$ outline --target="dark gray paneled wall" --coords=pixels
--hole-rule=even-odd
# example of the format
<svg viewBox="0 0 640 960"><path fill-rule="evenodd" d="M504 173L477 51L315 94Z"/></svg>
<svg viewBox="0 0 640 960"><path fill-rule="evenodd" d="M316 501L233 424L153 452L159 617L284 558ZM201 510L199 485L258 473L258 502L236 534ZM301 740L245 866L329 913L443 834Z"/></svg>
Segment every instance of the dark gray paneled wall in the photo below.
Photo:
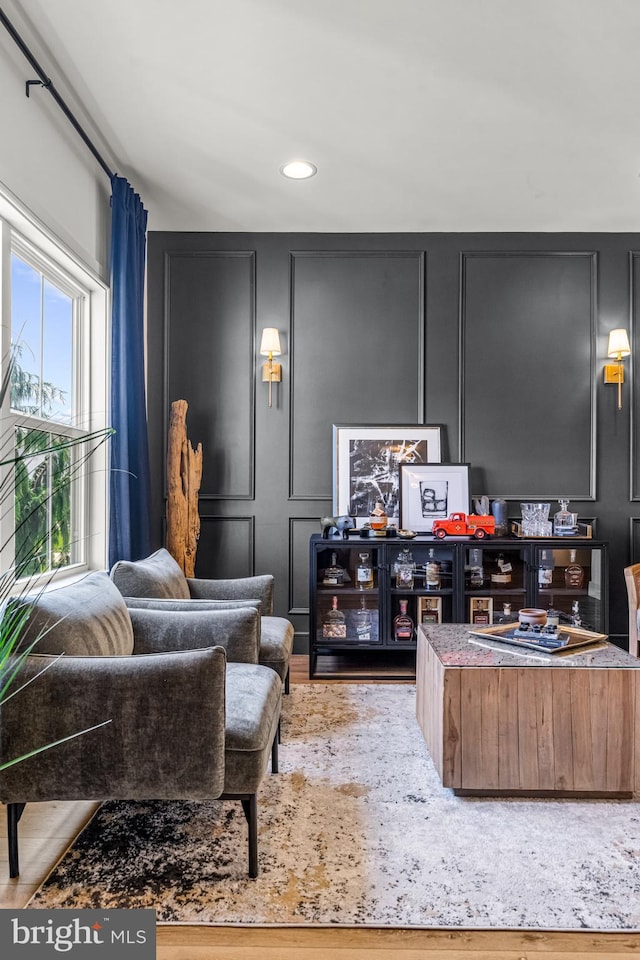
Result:
<svg viewBox="0 0 640 960"><path fill-rule="evenodd" d="M602 384L608 331L617 326L633 327L640 287L636 234L485 234L331 235L150 233L148 252L149 413L155 542L163 542L166 432L171 401L184 397L189 403L188 430L192 443L203 442L202 527L197 566L199 576L236 576L271 570L277 577L276 612L292 617L298 633L297 650L305 650L309 535L319 529L318 518L331 510L332 423L442 423L445 428L444 458L471 462L473 493L510 498L512 516L518 516L520 499L569 497L582 516L598 517L598 535L611 543L611 635L626 635L626 600L622 567L640 558L640 450L633 425L640 422L640 401L628 363L623 411L616 411L616 388ZM264 326L277 326L283 345L283 383L274 388L274 406L269 410L257 350Z"/></svg>

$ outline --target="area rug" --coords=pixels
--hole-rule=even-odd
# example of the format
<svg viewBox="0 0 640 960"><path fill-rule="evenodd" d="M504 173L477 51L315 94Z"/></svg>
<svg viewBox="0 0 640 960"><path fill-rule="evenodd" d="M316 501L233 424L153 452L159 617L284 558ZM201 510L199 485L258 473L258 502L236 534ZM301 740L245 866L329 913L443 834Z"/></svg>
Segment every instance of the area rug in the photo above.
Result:
<svg viewBox="0 0 640 960"><path fill-rule="evenodd" d="M640 804L628 801L460 798L441 786L415 718L415 687L407 684L299 684L285 698L279 775L268 775L259 794L260 876L252 881L246 874L246 823L238 802L105 802L29 903L32 908L153 907L160 923L237 924L291 924L639 931L640 927Z"/></svg>

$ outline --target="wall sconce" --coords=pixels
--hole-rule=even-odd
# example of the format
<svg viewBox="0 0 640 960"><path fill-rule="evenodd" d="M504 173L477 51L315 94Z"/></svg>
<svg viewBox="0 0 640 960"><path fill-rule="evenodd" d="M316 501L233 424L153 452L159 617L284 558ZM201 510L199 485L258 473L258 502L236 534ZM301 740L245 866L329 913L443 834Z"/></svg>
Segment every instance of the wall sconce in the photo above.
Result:
<svg viewBox="0 0 640 960"><path fill-rule="evenodd" d="M618 363L610 364L606 364L604 370L604 383L616 383L618 386L618 402L617 406L618 410L622 410L622 385L624 381L624 368L622 362L623 358L629 356L631 352L627 332L623 327L610 331L608 343L607 357L611 359L615 359Z"/></svg>
<svg viewBox="0 0 640 960"><path fill-rule="evenodd" d="M269 383L269 407L272 407L272 383L277 383L281 382L282 376L282 365L278 362L273 363L273 355L277 356L281 355L281 348L279 334L277 328L264 328L262 334L260 349L260 354L269 358L262 366L262 381Z"/></svg>

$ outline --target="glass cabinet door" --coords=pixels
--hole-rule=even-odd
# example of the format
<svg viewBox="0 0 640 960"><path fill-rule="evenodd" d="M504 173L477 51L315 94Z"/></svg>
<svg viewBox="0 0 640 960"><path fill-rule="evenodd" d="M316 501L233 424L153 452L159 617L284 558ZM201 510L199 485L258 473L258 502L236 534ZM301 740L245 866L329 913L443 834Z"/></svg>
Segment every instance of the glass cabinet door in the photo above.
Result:
<svg viewBox="0 0 640 960"><path fill-rule="evenodd" d="M517 619L518 610L526 606L528 584L525 548L521 545L502 544L477 546L472 544L464 547L464 584L462 621L479 625L506 622Z"/></svg>
<svg viewBox="0 0 640 960"><path fill-rule="evenodd" d="M566 545L549 547L543 545L536 547L534 568L537 576L536 605L546 610L558 610L560 623L573 624L595 632L606 632L607 628L603 599L604 595L605 559L602 547L568 542Z"/></svg>
<svg viewBox="0 0 640 960"><path fill-rule="evenodd" d="M445 623L454 621L454 548L450 545L408 541L401 541L387 546L387 564L389 580L389 608L386 629L390 644L399 645L416 641L416 629L419 624Z"/></svg>
<svg viewBox="0 0 640 960"><path fill-rule="evenodd" d="M376 546L346 545L329 541L326 548L318 549L316 563L315 644L334 647L379 645L381 641L379 589L379 550Z"/></svg>

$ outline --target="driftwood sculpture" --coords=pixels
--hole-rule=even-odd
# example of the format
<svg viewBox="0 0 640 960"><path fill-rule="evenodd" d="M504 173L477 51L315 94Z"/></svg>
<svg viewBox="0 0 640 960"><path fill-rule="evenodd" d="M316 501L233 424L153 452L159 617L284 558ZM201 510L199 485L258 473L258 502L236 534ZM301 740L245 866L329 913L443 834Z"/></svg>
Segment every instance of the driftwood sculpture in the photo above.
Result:
<svg viewBox="0 0 640 960"><path fill-rule="evenodd" d="M194 450L187 437L186 426L186 416L188 405L184 399L172 403L169 423L167 463L168 492L167 501L167 549L180 566L186 577L194 577L197 546L200 533L200 520L198 508L198 497L202 474L202 443Z"/></svg>

